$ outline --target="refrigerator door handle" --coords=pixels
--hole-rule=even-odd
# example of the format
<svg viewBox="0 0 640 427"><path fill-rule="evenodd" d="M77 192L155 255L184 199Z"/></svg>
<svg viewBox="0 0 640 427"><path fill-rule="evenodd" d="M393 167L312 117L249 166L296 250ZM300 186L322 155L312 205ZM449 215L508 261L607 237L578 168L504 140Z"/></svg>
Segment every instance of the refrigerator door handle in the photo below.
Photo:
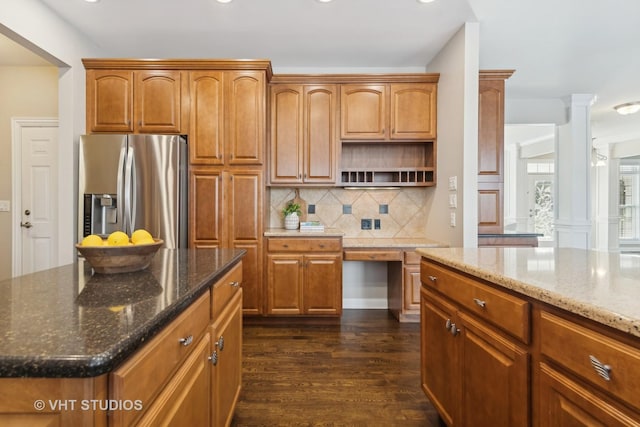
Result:
<svg viewBox="0 0 640 427"><path fill-rule="evenodd" d="M116 205L116 214L117 216L116 221L121 224L122 230L126 226L125 221L124 211L125 201L125 195L124 186L126 185L124 177L124 171L125 163L127 156L127 145L123 144L120 149L120 153L118 163L118 173L117 177L116 198L117 198Z"/></svg>
<svg viewBox="0 0 640 427"><path fill-rule="evenodd" d="M134 230L130 230L133 226L132 219L132 211L131 207L132 199L133 163L134 157L132 148L128 146L127 151L126 162L124 170L124 194L125 198L124 202L125 208L123 226L123 231L129 234Z"/></svg>

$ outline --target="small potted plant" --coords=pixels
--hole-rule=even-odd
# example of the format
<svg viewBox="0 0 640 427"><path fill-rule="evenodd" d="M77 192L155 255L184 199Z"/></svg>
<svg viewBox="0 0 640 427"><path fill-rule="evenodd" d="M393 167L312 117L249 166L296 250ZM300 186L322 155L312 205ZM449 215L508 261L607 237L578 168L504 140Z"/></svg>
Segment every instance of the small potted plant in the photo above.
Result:
<svg viewBox="0 0 640 427"><path fill-rule="evenodd" d="M285 225L285 229L290 230L294 230L298 229L300 221L301 209L300 204L289 201L283 210L284 221Z"/></svg>

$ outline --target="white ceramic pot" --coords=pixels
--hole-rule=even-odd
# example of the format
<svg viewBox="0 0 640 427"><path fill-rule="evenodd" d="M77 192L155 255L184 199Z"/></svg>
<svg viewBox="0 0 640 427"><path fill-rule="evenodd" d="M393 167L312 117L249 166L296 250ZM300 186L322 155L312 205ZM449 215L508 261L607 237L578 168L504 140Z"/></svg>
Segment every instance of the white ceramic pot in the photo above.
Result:
<svg viewBox="0 0 640 427"><path fill-rule="evenodd" d="M295 230L299 228L300 219L298 215L295 212L288 215L284 218L285 228L285 229L290 230Z"/></svg>

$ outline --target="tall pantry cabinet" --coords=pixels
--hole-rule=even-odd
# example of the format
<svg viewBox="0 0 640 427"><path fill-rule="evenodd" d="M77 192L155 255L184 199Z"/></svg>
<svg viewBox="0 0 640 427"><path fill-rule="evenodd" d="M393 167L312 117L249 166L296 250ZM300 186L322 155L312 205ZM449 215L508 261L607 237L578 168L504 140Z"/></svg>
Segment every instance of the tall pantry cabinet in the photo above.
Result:
<svg viewBox="0 0 640 427"><path fill-rule="evenodd" d="M263 239L266 205L265 200L266 86L272 75L271 64L265 60L246 61L224 60L148 60L87 59L83 60L87 72L87 132L181 133L188 136L190 162L189 169L189 247L222 247L244 249L248 252L243 261L243 314L262 314Z"/></svg>

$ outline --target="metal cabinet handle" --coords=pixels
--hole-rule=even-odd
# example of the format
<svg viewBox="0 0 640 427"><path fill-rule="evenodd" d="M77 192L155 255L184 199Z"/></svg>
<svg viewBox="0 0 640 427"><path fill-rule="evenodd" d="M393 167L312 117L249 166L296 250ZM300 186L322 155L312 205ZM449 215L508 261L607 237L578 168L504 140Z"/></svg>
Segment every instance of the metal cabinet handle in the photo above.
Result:
<svg viewBox="0 0 640 427"><path fill-rule="evenodd" d="M223 351L224 347L224 337L222 336L221 335L219 339L216 343L215 341L215 346L221 350L219 351Z"/></svg>
<svg viewBox="0 0 640 427"><path fill-rule="evenodd" d="M211 355L211 356L208 357L208 360L210 360L213 366L216 366L218 362L218 355L217 351L213 351Z"/></svg>
<svg viewBox="0 0 640 427"><path fill-rule="evenodd" d="M436 276L430 275L428 276L427 276L430 281L435 282L436 282L437 278Z"/></svg>
<svg viewBox="0 0 640 427"><path fill-rule="evenodd" d="M598 375L607 381L610 381L611 379L610 375L612 370L611 366L607 364L604 364L598 360L595 356L591 355L590 354L589 358L592 365Z"/></svg>
<svg viewBox="0 0 640 427"><path fill-rule="evenodd" d="M33 225L28 221L26 222L21 222L20 225L21 227L28 228L26 229L32 228Z"/></svg>
<svg viewBox="0 0 640 427"><path fill-rule="evenodd" d="M193 335L190 335L184 338L180 338L179 341L185 347L190 345L193 341Z"/></svg>
<svg viewBox="0 0 640 427"><path fill-rule="evenodd" d="M460 331L460 329L456 327L455 323L452 323L450 329L450 331L453 336L457 336Z"/></svg>
<svg viewBox="0 0 640 427"><path fill-rule="evenodd" d="M450 330L452 323L450 319L447 319L445 325L445 329Z"/></svg>
<svg viewBox="0 0 640 427"><path fill-rule="evenodd" d="M485 308L486 306L486 302L483 300L477 298L473 298L474 303L478 306L482 308Z"/></svg>
<svg viewBox="0 0 640 427"><path fill-rule="evenodd" d="M228 284L232 287L238 287L240 286L240 282L236 281L233 281Z"/></svg>

